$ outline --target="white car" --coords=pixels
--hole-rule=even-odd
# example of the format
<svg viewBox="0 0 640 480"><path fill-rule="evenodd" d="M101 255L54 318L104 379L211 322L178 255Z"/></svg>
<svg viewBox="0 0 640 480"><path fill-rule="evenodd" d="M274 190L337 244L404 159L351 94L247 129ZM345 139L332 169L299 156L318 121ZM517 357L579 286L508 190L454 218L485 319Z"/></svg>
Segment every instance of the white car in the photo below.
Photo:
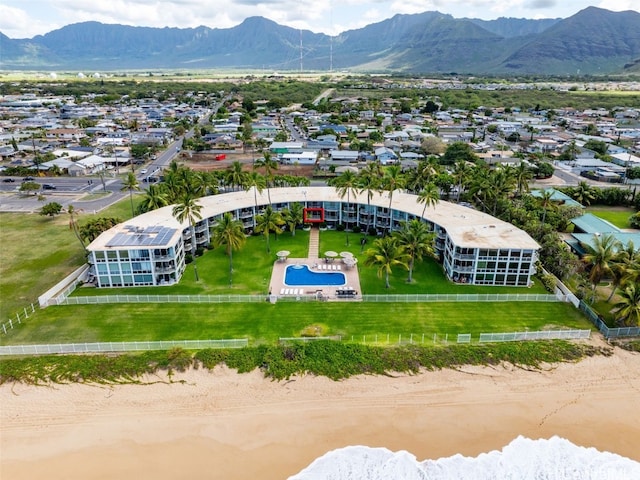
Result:
<svg viewBox="0 0 640 480"><path fill-rule="evenodd" d="M142 169L138 172L141 174L145 174L149 171L146 169Z"/></svg>

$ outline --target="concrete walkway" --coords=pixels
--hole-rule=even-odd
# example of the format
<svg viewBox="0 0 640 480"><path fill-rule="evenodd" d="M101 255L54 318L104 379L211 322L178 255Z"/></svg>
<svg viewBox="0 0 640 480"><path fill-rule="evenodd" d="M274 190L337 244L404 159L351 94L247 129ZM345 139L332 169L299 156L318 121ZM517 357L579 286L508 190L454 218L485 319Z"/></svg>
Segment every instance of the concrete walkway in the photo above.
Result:
<svg viewBox="0 0 640 480"><path fill-rule="evenodd" d="M319 258L319 230L317 227L313 226L310 231L309 241L308 254L308 258L317 259Z"/></svg>

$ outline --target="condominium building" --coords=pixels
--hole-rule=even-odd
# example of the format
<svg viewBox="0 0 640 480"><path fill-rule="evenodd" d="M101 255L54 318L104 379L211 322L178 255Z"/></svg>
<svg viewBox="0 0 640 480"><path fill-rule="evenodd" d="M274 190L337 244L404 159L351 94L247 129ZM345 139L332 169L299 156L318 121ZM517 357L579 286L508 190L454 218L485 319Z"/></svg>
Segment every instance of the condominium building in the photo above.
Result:
<svg viewBox="0 0 640 480"><path fill-rule="evenodd" d="M251 234L255 227L255 218L268 203L269 195L274 209L281 210L293 203L303 204L308 220L334 228L341 224L348 229L359 227L362 231L380 234L399 228L402 222L417 219L423 220L436 235L436 250L448 278L455 282L479 285L529 286L534 273L539 245L525 232L508 223L468 207L443 201L426 208L417 202L417 196L397 191L390 198L388 193L374 193L370 199L366 192L341 197L333 187L293 187L272 189L268 192L240 191L200 198L202 219L192 229L188 222L179 223L172 215L173 206L164 207L138 216L103 233L88 246L91 271L97 286L104 287L151 285L169 285L178 282L185 268L185 258L199 248L208 246L211 241L211 230L224 213L231 212L234 217L242 222L247 234Z"/></svg>

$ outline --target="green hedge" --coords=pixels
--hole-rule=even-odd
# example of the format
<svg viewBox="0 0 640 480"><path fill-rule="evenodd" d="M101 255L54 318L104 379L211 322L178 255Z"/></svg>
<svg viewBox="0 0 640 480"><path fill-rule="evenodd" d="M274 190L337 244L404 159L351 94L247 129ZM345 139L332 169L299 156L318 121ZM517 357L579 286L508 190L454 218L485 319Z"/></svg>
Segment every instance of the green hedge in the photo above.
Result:
<svg viewBox="0 0 640 480"><path fill-rule="evenodd" d="M137 354L107 355L59 355L13 358L0 360L0 384L15 382L31 384L64 383L140 383L143 375L163 370L170 373L201 367L211 369L223 363L241 373L260 368L266 377L278 380L286 379L298 374L314 374L337 380L360 374L388 375L394 372L417 373L423 369L434 370L470 365L495 365L504 362L535 368L544 363L571 362L592 355L611 355L612 349L562 341L547 341L429 347L414 345L383 347L320 340L312 342L273 346L262 346L223 350L205 349L194 353L178 348L166 351L156 351Z"/></svg>

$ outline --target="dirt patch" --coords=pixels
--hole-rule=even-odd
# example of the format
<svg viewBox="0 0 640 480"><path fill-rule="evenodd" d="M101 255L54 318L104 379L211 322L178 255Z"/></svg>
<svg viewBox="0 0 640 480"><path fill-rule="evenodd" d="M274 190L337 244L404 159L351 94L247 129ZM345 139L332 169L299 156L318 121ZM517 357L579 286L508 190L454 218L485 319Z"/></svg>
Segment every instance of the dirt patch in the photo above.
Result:
<svg viewBox="0 0 640 480"><path fill-rule="evenodd" d="M224 160L216 160L216 154L200 153L195 153L191 155L184 154L180 157L181 163L195 171L217 171L224 170L230 167L233 163L237 161L243 164L243 170L248 171L253 169L254 162L262 157L256 153L250 153L239 152L237 153L226 153ZM305 166L279 164L276 175L284 175L303 176L308 178L312 178L315 167L312 165L303 165Z"/></svg>

